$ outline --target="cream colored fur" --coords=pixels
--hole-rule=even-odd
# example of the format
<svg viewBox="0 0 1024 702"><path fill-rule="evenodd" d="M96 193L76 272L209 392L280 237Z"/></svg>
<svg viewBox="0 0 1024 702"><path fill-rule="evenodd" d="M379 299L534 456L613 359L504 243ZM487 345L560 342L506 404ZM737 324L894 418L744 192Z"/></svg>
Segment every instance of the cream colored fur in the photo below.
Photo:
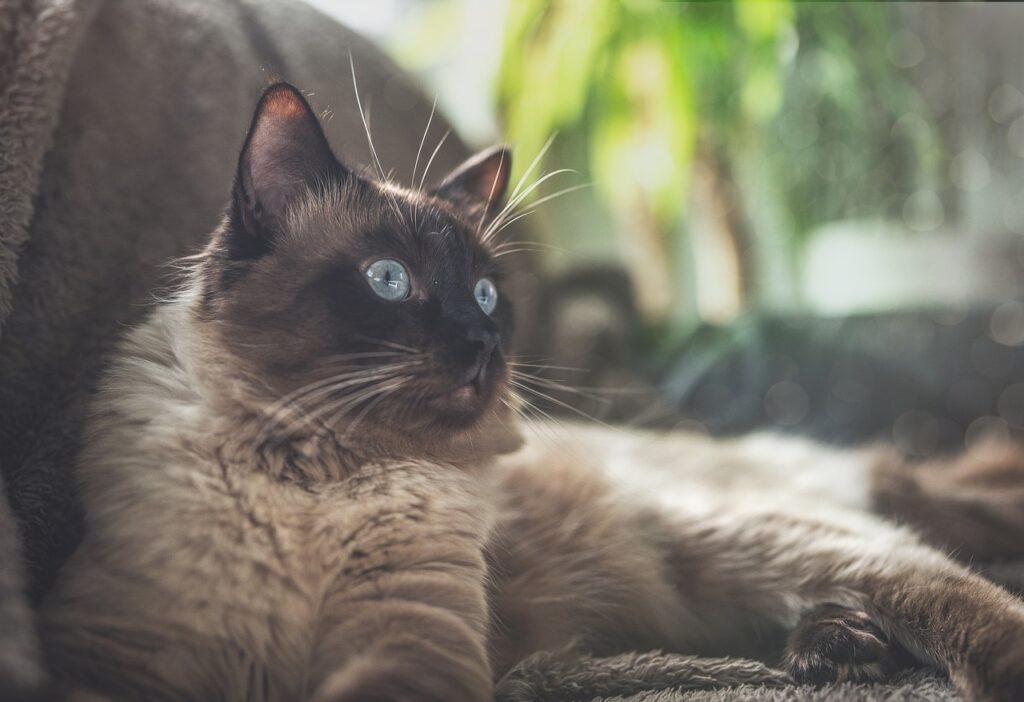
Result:
<svg viewBox="0 0 1024 702"><path fill-rule="evenodd" d="M117 699L244 700L489 700L492 680L529 652L575 645L599 654L656 648L704 654L743 652L743 642L760 627L792 627L806 610L825 601L865 609L917 656L947 668L957 683L976 699L1012 699L1024 660L1024 606L918 541L914 535L868 514L868 474L878 455L876 450L838 452L795 439L759 436L730 441L573 425L532 425L524 449L493 461L382 459L359 461L329 437L313 436L286 448L314 480L284 481L264 446L258 405L248 405L247 380L220 360L185 294L131 334L113 363L95 403L78 469L87 516L87 535L44 606L45 644L55 669L70 686L95 689Z"/></svg>
<svg viewBox="0 0 1024 702"><path fill-rule="evenodd" d="M305 486L283 483L261 470L254 453L246 454L246 429L260 428L259 422L240 423L214 412L230 375L208 385L201 378L213 369L195 367L202 343L194 333L187 299L166 307L128 339L96 403L78 470L87 512L87 538L66 567L44 610L49 648L58 671L72 681L105 681L112 696L139 699L187 699L288 700L305 698L320 689L331 674L373 648L376 632L397 629L403 640L429 628L435 637L424 637L442 663L449 657L463 657L475 667L450 689L479 699L490 682L483 645L487 616L483 594L483 545L489 530L488 511L469 473L440 463L399 461L363 465L355 477ZM312 447L309 460L338 461Z"/></svg>

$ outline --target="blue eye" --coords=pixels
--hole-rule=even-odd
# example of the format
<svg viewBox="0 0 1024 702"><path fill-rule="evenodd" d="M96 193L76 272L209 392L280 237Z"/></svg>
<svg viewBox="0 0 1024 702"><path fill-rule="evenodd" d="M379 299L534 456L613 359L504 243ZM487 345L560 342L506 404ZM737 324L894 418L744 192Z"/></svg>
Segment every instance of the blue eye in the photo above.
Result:
<svg viewBox="0 0 1024 702"><path fill-rule="evenodd" d="M493 312L497 304L498 294L495 286L491 280L487 278L482 278L477 283L474 290L474 295L479 305L484 312L489 315Z"/></svg>
<svg viewBox="0 0 1024 702"><path fill-rule="evenodd" d="M370 288L380 297L389 301L401 301L408 297L410 285L407 269L400 262L390 259L382 259L371 264L365 272Z"/></svg>

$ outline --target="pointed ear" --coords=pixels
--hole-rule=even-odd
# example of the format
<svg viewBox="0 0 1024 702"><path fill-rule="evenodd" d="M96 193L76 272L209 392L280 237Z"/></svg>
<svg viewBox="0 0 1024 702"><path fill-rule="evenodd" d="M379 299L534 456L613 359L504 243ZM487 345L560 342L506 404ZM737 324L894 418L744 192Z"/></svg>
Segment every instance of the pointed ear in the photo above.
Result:
<svg viewBox="0 0 1024 702"><path fill-rule="evenodd" d="M281 225L288 205L311 189L320 187L331 178L340 176L344 171L332 153L317 117L299 91L288 83L278 83L268 88L260 99L239 160L234 189L232 253L243 258L255 257L269 249L271 240Z"/></svg>
<svg viewBox="0 0 1024 702"><path fill-rule="evenodd" d="M460 205L478 211L482 207L487 214L493 213L503 198L509 182L511 159L511 150L508 146L500 145L486 150L470 158L454 170L437 186L432 190L432 194Z"/></svg>

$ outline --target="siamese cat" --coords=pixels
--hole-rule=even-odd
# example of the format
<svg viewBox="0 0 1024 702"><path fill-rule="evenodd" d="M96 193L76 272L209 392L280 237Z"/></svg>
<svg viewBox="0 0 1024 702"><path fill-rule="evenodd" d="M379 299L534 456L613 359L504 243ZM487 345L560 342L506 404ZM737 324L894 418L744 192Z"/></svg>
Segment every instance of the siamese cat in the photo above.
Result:
<svg viewBox="0 0 1024 702"><path fill-rule="evenodd" d="M508 212L498 212L509 179L510 153L503 147L483 152L429 190L410 190L346 167L334 157L315 115L296 88L277 83L260 100L240 157L231 205L182 290L128 335L112 359L92 408L77 468L88 531L43 606L44 639L53 671L67 689L122 700L488 701L496 679L528 653L574 646L597 655L656 649L697 654L743 654L756 633L776 629L789 633L781 663L797 681L883 679L906 657L942 667L970 700L1024 700L1024 602L951 560L937 547L990 557L1024 554L1024 452L1002 444L937 465L906 466L886 447L847 452L767 435L724 441L682 433L651 433L578 425L548 426L518 422L510 375L513 312L495 234Z"/></svg>

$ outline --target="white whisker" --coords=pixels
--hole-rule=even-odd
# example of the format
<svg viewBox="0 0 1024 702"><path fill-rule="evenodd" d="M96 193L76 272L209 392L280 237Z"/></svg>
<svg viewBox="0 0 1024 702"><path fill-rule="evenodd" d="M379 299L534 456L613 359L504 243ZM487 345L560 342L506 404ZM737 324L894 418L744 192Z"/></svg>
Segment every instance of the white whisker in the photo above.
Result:
<svg viewBox="0 0 1024 702"><path fill-rule="evenodd" d="M523 184L531 174L533 170L542 159L554 141L556 134L552 134L542 147L521 177L509 197L511 199L515 197L519 192Z"/></svg>
<svg viewBox="0 0 1024 702"><path fill-rule="evenodd" d="M410 182L410 185L415 184L418 167L424 144L428 134L436 108L437 98L435 95L428 120L419 145L415 159Z"/></svg>
<svg viewBox="0 0 1024 702"><path fill-rule="evenodd" d="M488 238L494 238L515 221L530 214L536 212L540 205L570 193L590 187L590 184L581 184L566 188L545 196L535 201L530 204L530 209L518 214L504 222L488 234Z"/></svg>
<svg viewBox="0 0 1024 702"><path fill-rule="evenodd" d="M284 396L268 408L268 415L265 420L264 432L275 426L279 426L292 415L297 413L303 416L299 419L315 419L320 410L309 406L323 397L329 399L340 391L389 380L399 374L416 368L421 362L417 360L360 369L337 374L308 384ZM287 431L291 430L293 423L289 422L285 427Z"/></svg>
<svg viewBox="0 0 1024 702"><path fill-rule="evenodd" d="M602 397L579 388L573 387L554 380L516 371L512 371L512 376L519 381L525 383L535 383L549 390L567 392L605 405L610 404L611 400L606 397Z"/></svg>
<svg viewBox="0 0 1024 702"><path fill-rule="evenodd" d="M482 241L486 241L492 237L495 231L503 224L506 217L509 216L520 203L542 184L551 178L566 173L577 173L571 169L559 169L546 174L533 183L522 192L512 198L490 224L481 237ZM564 194L572 190L568 189L564 192L560 191L558 195Z"/></svg>
<svg viewBox="0 0 1024 702"><path fill-rule="evenodd" d="M487 200L484 207L479 221L475 231L479 235L481 229L490 208L490 205L493 200L498 180L502 172L502 168L504 164L505 154L505 150L503 149L499 160L499 164L494 176Z"/></svg>
<svg viewBox="0 0 1024 702"><path fill-rule="evenodd" d="M418 148L414 162L409 187L414 187L416 182L416 175L423 148L436 110L437 98L435 94L430 113L420 142ZM418 198L413 201L412 212L413 228L414 232L418 232L418 212L419 200Z"/></svg>
<svg viewBox="0 0 1024 702"><path fill-rule="evenodd" d="M418 190L421 194L423 191L423 187L434 159L451 132L451 129L448 129L439 141L425 167L419 183Z"/></svg>
<svg viewBox="0 0 1024 702"><path fill-rule="evenodd" d="M349 438L361 422L377 404L400 388L412 379L412 376L400 376L386 386L378 389L378 396L370 400L364 408L349 425L343 437L343 442L347 442ZM337 414L331 417L331 426L336 423L340 416Z"/></svg>
<svg viewBox="0 0 1024 702"><path fill-rule="evenodd" d="M368 123L362 105L361 97L360 97L352 53L349 50L350 65L354 91L357 105L362 123L366 134L371 155L380 176L385 185L390 185L390 181L388 177L385 173L378 156L374 145ZM396 214L400 220L405 220L395 197L385 189L385 193L391 203Z"/></svg>
<svg viewBox="0 0 1024 702"><path fill-rule="evenodd" d="M510 378L509 382L516 387L532 394L542 399L549 401L586 419L594 422L608 428L612 428L610 425L571 405L514 379Z"/></svg>

